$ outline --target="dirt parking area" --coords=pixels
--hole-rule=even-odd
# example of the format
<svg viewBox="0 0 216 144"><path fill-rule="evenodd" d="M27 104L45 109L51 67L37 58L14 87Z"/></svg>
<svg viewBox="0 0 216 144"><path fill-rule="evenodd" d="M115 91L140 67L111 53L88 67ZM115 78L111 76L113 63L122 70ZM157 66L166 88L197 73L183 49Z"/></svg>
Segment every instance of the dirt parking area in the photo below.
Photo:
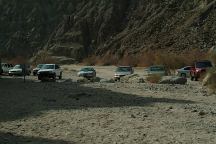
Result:
<svg viewBox="0 0 216 144"><path fill-rule="evenodd" d="M129 144L133 143L142 144L216 144L216 95L209 96L199 82L194 82L188 81L187 85L164 85L144 83L82 83L76 83L77 78L76 73L82 66L72 66L63 66L64 72L63 80L59 80L56 82L39 82L36 77L29 76L25 84L22 78L16 77L13 78L4 76L0 79L0 144L16 143L21 144L84 144L88 143L105 144ZM96 67L99 77L108 78L112 77L114 72L115 67ZM143 76L145 75L143 68L138 68L135 72Z"/></svg>

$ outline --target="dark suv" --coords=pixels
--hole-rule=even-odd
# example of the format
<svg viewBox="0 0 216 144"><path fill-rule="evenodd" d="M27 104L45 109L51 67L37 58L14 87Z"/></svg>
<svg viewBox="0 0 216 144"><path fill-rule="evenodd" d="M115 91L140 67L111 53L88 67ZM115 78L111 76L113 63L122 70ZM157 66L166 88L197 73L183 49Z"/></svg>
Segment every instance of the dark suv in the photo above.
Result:
<svg viewBox="0 0 216 144"><path fill-rule="evenodd" d="M206 71L210 68L214 66L212 65L211 61L207 60L202 60L204 61L199 61L195 63L195 66L191 68L190 74L192 82L193 80L197 81L202 75L206 73Z"/></svg>

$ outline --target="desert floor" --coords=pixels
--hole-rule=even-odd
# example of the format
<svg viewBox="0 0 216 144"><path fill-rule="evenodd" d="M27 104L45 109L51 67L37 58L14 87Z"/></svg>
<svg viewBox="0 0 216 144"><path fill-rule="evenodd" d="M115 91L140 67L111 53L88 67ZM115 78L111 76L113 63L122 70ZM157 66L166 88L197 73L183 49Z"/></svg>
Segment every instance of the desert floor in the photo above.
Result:
<svg viewBox="0 0 216 144"><path fill-rule="evenodd" d="M184 85L163 85L144 83L85 83L81 84L76 82L77 78L76 74L81 66L69 65L63 66L64 72L64 78L55 82L39 82L36 77L30 76L24 84L22 77L12 77L2 76L0 79L0 144L85 144L89 143L104 144L184 144L216 144L216 96L207 94L206 90L201 86L200 82L192 82L188 79L188 84ZM99 77L108 78L112 78L115 67L96 67ZM135 72L144 77L145 75L143 68L138 68Z"/></svg>

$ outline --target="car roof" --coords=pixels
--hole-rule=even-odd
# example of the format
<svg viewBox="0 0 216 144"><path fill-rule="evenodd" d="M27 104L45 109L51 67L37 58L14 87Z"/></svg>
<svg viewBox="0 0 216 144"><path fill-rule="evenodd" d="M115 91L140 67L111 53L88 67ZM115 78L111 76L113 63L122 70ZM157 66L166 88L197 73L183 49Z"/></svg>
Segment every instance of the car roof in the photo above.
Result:
<svg viewBox="0 0 216 144"><path fill-rule="evenodd" d="M42 64L45 65L57 65L55 64Z"/></svg>

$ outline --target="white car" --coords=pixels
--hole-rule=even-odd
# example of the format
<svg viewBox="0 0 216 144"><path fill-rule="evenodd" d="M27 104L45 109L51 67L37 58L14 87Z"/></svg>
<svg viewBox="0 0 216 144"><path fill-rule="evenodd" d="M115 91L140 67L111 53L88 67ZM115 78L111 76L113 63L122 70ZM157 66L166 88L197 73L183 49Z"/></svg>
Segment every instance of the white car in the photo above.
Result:
<svg viewBox="0 0 216 144"><path fill-rule="evenodd" d="M187 66L182 68L177 70L177 75L182 77L186 77L184 78L189 77L190 77L190 72L193 67L194 66Z"/></svg>
<svg viewBox="0 0 216 144"><path fill-rule="evenodd" d="M83 68L77 73L78 77L92 78L96 77L96 70L94 68L90 67L86 67L84 68Z"/></svg>
<svg viewBox="0 0 216 144"><path fill-rule="evenodd" d="M49 78L47 79L52 79L56 80L56 76L57 77L60 79L62 79L62 71L59 65L55 64L44 64L40 70L39 70L37 74L38 76L38 80L43 80Z"/></svg>
<svg viewBox="0 0 216 144"><path fill-rule="evenodd" d="M9 73L9 76L17 75L21 76L26 75L30 75L31 73L30 65L22 64L17 64L19 65L15 65L11 70L10 68L8 75Z"/></svg>
<svg viewBox="0 0 216 144"><path fill-rule="evenodd" d="M120 78L124 76L133 74L134 73L134 69L130 66L121 66L117 67L115 71L114 78L116 80L120 80Z"/></svg>

